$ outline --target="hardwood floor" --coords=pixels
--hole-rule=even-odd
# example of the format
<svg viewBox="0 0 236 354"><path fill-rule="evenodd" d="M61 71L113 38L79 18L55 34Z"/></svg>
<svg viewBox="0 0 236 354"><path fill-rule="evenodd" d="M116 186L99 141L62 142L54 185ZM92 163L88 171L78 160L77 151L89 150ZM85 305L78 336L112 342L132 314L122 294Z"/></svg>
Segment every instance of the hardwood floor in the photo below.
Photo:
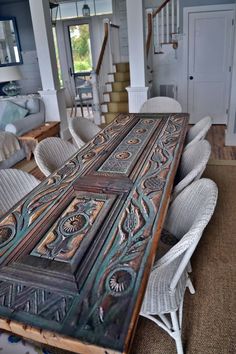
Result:
<svg viewBox="0 0 236 354"><path fill-rule="evenodd" d="M226 128L225 125L213 125L207 135L206 139L210 142L212 149L211 159L216 160L236 160L236 146L226 146L224 145L225 137L225 132Z"/></svg>

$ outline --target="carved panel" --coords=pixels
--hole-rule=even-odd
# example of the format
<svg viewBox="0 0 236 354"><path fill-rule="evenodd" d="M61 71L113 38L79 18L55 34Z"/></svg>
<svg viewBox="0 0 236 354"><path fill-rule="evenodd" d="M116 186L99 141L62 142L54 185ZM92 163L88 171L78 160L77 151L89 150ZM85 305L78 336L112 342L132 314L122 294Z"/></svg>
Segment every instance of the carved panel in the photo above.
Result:
<svg viewBox="0 0 236 354"><path fill-rule="evenodd" d="M134 165L141 152L144 148L153 133L159 125L161 121L153 119L144 119L137 122L137 123L125 137L119 145L97 171L100 172L112 174L112 173L128 175L131 169Z"/></svg>
<svg viewBox="0 0 236 354"><path fill-rule="evenodd" d="M185 118L170 116L161 134L157 138L137 180L112 228L107 241L94 266L99 271L91 274L84 286L84 293L77 305L80 309L77 316L76 336L89 340L91 335L101 345L107 344L122 352L126 334L128 330L134 306L139 294L138 289L142 280L145 267L153 241L153 237L158 226L163 199L165 195L164 190L170 182L169 180L172 173L173 163L179 154L179 144L182 138L181 133Z"/></svg>
<svg viewBox="0 0 236 354"><path fill-rule="evenodd" d="M94 196L88 197L75 197L63 214L57 220L45 236L33 250L30 254L33 256L43 257L49 259L53 259L57 261L70 262L77 253L77 259L80 246L83 246L83 240L89 237L94 228L95 220L97 223L101 222L100 214L105 207L107 208L110 203L105 196Z"/></svg>
<svg viewBox="0 0 236 354"><path fill-rule="evenodd" d="M66 316L72 304L73 298L72 296L61 295L57 292L47 291L43 289L39 289L38 287L31 287L24 285L8 281L0 281L0 307L5 307L15 311L21 311L32 315L36 315L45 319L57 322L62 322Z"/></svg>
<svg viewBox="0 0 236 354"><path fill-rule="evenodd" d="M9 253L16 247L23 237L40 223L46 215L56 207L59 200L62 200L79 177L86 173L86 169L101 158L107 150L118 143L126 133L136 122L133 115L127 115L121 114L111 124L102 131L90 142L80 149L74 157L64 164L64 166L50 176L31 192L20 205L16 207L10 215L3 216L0 220L0 237L5 238L5 235L11 234L7 242L0 243L0 264L4 263Z"/></svg>

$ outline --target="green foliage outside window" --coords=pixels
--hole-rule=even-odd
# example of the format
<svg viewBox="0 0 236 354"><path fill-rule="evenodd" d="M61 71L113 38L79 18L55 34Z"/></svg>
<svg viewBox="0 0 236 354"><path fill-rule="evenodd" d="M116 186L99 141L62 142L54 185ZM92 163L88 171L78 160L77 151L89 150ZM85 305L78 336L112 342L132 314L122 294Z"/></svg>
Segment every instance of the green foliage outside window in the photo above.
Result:
<svg viewBox="0 0 236 354"><path fill-rule="evenodd" d="M92 71L91 53L90 40L89 27L88 23L83 25L74 26L70 26L70 31L71 45L74 67L74 71L75 73L83 71Z"/></svg>

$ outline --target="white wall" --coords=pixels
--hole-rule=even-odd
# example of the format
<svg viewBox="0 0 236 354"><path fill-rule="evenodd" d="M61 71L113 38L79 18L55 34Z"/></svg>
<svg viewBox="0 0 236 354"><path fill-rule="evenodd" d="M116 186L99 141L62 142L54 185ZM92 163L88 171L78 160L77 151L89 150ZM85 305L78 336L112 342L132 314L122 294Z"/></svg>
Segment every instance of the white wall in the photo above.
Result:
<svg viewBox="0 0 236 354"><path fill-rule="evenodd" d="M173 85L177 87L177 95L176 97L184 108L186 110L186 105L184 92L183 71L184 71L183 66L183 34L178 41L178 49L173 49L171 45L162 45L162 52L165 54L153 54L153 97L160 94L159 88L161 84L169 85ZM180 0L180 31L182 34L183 22L183 8L186 7L206 5L233 3L236 1L232 0ZM145 0L145 8L152 8L156 9L163 0Z"/></svg>
<svg viewBox="0 0 236 354"><path fill-rule="evenodd" d="M128 38L127 19L126 0L114 0L113 3L113 18L114 24L116 24L120 26L119 32L120 38L121 63L122 62L127 62L129 61L128 42Z"/></svg>

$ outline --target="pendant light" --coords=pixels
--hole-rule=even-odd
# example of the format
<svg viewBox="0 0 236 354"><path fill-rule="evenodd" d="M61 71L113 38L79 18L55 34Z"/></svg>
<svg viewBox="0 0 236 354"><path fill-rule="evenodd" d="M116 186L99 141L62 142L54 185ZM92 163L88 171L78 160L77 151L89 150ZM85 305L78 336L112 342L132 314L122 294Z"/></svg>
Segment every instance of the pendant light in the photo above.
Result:
<svg viewBox="0 0 236 354"><path fill-rule="evenodd" d="M82 9L82 13L84 17L86 17L90 16L90 8L86 2L86 0L85 1L85 2Z"/></svg>

